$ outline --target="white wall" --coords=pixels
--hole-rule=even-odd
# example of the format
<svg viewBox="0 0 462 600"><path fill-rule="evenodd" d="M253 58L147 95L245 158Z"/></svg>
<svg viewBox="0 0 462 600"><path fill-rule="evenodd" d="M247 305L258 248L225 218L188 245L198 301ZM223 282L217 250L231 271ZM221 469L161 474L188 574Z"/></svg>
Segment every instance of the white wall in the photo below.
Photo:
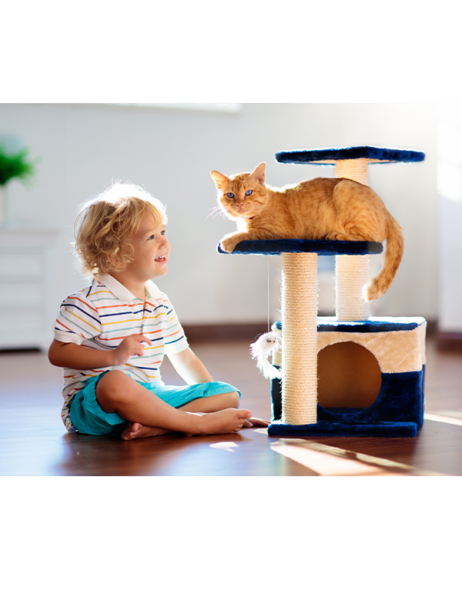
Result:
<svg viewBox="0 0 462 600"><path fill-rule="evenodd" d="M462 225L462 105L457 103L452 105L441 105L438 116L438 171L440 252L439 259L439 327L441 332L462 333L462 237L461 233Z"/></svg>
<svg viewBox="0 0 462 600"><path fill-rule="evenodd" d="M376 303L375 313L395 315L420 315L435 319L437 312L437 213L435 144L436 134L436 109L427 105L245 104L237 114L99 105L4 105L0 107L0 135L19 136L35 156L41 157L36 185L28 190L15 181L8 188L12 220L17 223L56 225L61 229L55 291L56 308L65 296L85 283L74 270L69 243L72 239L72 224L78 205L117 180L128 180L144 186L167 205L169 216L169 236L172 246L169 275L158 284L171 296L183 324L267 321L267 257L220 256L216 251L217 242L226 233L234 230L234 224L219 217L207 218L216 203L216 190L209 173L213 169L229 174L252 169L261 161L267 162L267 182L277 186L321 175L334 176L334 168L277 164L273 154L282 150L349 145L384 145L419 149L426 152L427 160L420 164L370 166L370 183L404 227L406 239L405 257L396 279L387 295ZM280 261L271 258L272 318L277 318Z"/></svg>

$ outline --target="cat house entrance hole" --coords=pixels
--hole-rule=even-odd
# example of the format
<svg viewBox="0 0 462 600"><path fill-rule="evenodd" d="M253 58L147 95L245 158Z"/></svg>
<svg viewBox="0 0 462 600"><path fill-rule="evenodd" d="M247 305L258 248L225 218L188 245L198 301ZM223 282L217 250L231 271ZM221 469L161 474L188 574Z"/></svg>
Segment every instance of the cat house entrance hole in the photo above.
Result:
<svg viewBox="0 0 462 600"><path fill-rule="evenodd" d="M371 352L361 345L353 342L340 342L325 347L318 354L318 403L325 408L351 408L362 409L366 408L375 402L381 387L381 371L377 360Z"/></svg>

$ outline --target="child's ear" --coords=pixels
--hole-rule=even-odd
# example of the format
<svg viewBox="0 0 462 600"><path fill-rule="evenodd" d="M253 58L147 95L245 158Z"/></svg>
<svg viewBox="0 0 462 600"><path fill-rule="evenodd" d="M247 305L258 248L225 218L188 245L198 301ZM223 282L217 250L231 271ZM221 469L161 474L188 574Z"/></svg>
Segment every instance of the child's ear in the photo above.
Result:
<svg viewBox="0 0 462 600"><path fill-rule="evenodd" d="M250 178L252 178L256 180L262 185L265 181L265 174L266 164L263 162L258 165L250 175Z"/></svg>
<svg viewBox="0 0 462 600"><path fill-rule="evenodd" d="M229 179L224 175L216 171L211 171L211 175L215 182L218 189L222 189L229 181Z"/></svg>
<svg viewBox="0 0 462 600"><path fill-rule="evenodd" d="M125 264L114 256L107 253L106 257L109 263L117 270L121 270L124 268Z"/></svg>

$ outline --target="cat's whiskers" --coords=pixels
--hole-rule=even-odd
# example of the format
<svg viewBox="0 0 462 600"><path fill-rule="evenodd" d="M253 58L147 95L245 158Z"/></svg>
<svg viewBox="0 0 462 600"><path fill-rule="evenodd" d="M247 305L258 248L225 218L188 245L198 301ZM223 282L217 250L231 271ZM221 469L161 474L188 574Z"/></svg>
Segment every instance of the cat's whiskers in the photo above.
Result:
<svg viewBox="0 0 462 600"><path fill-rule="evenodd" d="M224 219L225 215L223 213L223 209L219 206L215 207L213 207L213 208L209 214L206 218L207 219L210 217L214 218L219 215L221 215Z"/></svg>

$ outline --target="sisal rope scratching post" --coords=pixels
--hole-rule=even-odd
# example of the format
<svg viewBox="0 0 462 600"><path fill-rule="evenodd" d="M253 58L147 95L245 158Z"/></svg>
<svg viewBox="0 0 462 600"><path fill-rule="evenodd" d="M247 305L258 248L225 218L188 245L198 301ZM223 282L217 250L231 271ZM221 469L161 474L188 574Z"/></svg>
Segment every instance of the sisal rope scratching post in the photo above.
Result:
<svg viewBox="0 0 462 600"><path fill-rule="evenodd" d="M335 176L338 178L347 178L358 182L364 185L368 185L368 159L352 159L350 160L340 160L336 161L336 169Z"/></svg>
<svg viewBox="0 0 462 600"><path fill-rule="evenodd" d="M283 336L282 351L282 421L286 424L312 424L317 422L317 259L317 253L303 253L297 254L283 253L282 308Z"/></svg>
<svg viewBox="0 0 462 600"><path fill-rule="evenodd" d="M369 280L369 256L359 256L337 255L336 260L335 278L336 300L336 318L340 321L360 321L369 319L369 302L362 297L362 289ZM336 161L336 170L335 177L340 178L347 178L368 186L368 159L352 159Z"/></svg>
<svg viewBox="0 0 462 600"><path fill-rule="evenodd" d="M362 289L369 279L369 256L362 256L337 255L335 265L335 281L336 317L338 321L360 321L369 319L369 309L368 302L363 299L362 294Z"/></svg>

